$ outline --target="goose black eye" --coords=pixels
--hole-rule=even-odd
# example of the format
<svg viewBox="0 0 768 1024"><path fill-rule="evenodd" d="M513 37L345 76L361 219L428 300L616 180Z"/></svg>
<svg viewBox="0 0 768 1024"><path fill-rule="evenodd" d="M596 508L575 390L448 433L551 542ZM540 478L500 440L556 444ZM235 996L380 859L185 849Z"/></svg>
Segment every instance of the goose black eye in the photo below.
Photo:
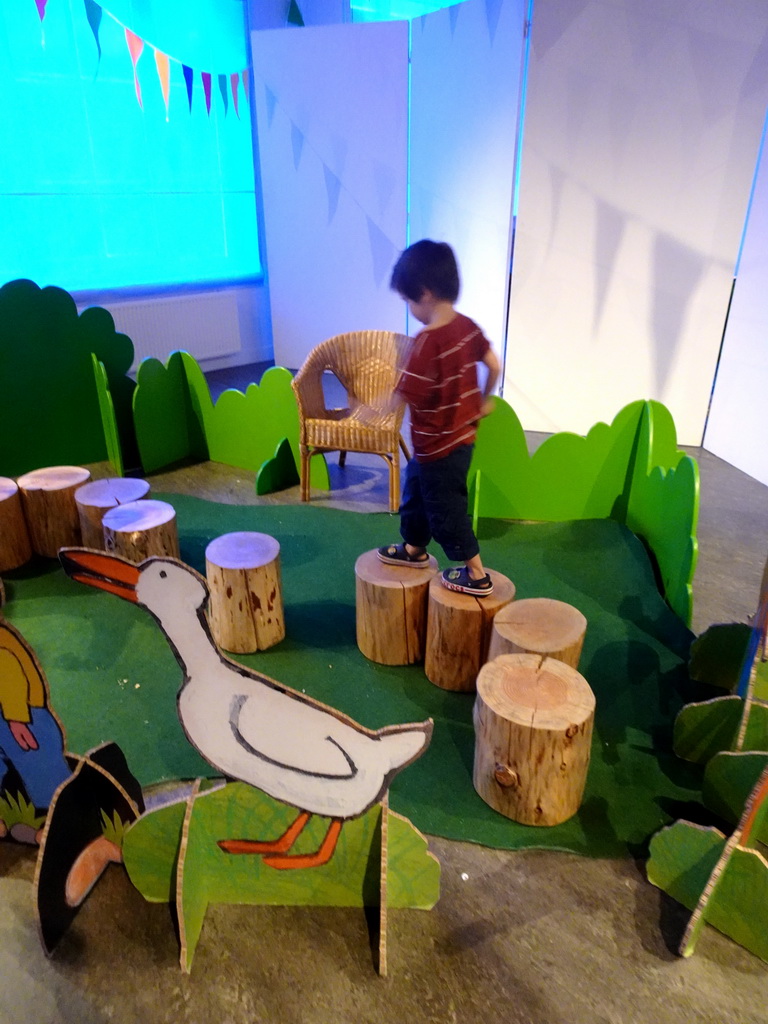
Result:
<svg viewBox="0 0 768 1024"><path fill-rule="evenodd" d="M167 573L165 570L161 570L159 574L161 579L162 577L163 579L167 577Z"/></svg>

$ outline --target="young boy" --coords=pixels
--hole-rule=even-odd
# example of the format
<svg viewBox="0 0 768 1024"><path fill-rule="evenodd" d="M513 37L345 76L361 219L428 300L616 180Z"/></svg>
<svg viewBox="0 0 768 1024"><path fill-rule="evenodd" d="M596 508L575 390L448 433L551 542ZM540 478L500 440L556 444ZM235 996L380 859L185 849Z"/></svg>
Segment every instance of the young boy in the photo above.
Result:
<svg viewBox="0 0 768 1024"><path fill-rule="evenodd" d="M448 244L423 239L406 249L395 264L390 283L424 327L416 337L395 391L409 404L414 457L408 463L400 510L402 544L393 544L377 549L382 562L421 568L429 566L426 546L434 536L450 560L465 562L463 567L444 570L440 579L447 588L483 597L493 592L493 582L483 567L468 511L467 478L479 419L493 408L488 398L499 377L500 363L477 324L453 308L459 293L459 275L454 252ZM478 385L477 362L483 362L488 371L483 391Z"/></svg>

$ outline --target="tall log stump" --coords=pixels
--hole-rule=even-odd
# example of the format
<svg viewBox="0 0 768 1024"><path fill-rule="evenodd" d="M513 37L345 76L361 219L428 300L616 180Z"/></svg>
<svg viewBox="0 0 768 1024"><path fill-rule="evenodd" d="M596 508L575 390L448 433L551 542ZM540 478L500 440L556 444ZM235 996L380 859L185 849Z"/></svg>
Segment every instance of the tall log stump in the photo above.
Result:
<svg viewBox="0 0 768 1024"><path fill-rule="evenodd" d="M143 479L119 477L98 479L83 485L75 493L75 501L77 506L83 546L103 551L105 546L104 540L103 519L108 510L117 506L146 498L150 490L150 484Z"/></svg>
<svg viewBox="0 0 768 1024"><path fill-rule="evenodd" d="M576 608L562 601L543 598L534 598L517 601L501 610L494 620L488 654L489 661L503 654L531 653L557 659L577 669L582 651L587 623L585 616Z"/></svg>
<svg viewBox="0 0 768 1024"><path fill-rule="evenodd" d="M425 651L429 583L439 568L436 559L430 555L428 568L413 568L382 563L374 549L358 556L355 566L356 588L356 631L358 648L369 660L386 665L407 665L423 660Z"/></svg>
<svg viewBox="0 0 768 1024"><path fill-rule="evenodd" d="M81 538L79 518L74 497L75 491L90 479L90 472L85 468L70 466L59 466L38 469L19 477L17 482L20 492L31 543L34 552L45 557L56 558L61 547L81 545Z"/></svg>
<svg viewBox="0 0 768 1024"><path fill-rule="evenodd" d="M32 556L32 549L18 486L11 478L0 477L0 572L15 569L25 564Z"/></svg>
<svg viewBox="0 0 768 1024"><path fill-rule="evenodd" d="M206 574L210 589L209 620L213 637L221 648L236 653L249 653L269 648L283 639L285 634L280 561L280 544L272 537L262 533L245 531L226 534L215 539L206 547Z"/></svg>
<svg viewBox="0 0 768 1024"><path fill-rule="evenodd" d="M179 549L175 509L168 502L152 499L143 499L116 506L106 511L102 521L105 550L137 563L153 556L179 557Z"/></svg>
<svg viewBox="0 0 768 1024"><path fill-rule="evenodd" d="M493 594L481 598L448 589L441 583L439 574L431 579L429 589L425 674L432 683L446 690L473 692L477 675L487 656L493 621L496 614L514 599L515 587L511 580L494 570L488 570L494 585Z"/></svg>
<svg viewBox="0 0 768 1024"><path fill-rule="evenodd" d="M483 800L500 813L522 824L549 826L564 822L575 814L581 803L588 770L596 698L586 680L573 668L560 661L531 654L502 655L485 665L478 675L474 719L476 737L473 782L476 790Z"/></svg>

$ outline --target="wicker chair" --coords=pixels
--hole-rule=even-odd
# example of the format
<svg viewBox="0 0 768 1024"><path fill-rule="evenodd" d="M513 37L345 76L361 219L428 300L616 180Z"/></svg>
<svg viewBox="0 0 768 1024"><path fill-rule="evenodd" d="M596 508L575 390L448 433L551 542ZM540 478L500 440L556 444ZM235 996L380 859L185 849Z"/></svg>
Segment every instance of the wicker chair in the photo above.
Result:
<svg viewBox="0 0 768 1024"><path fill-rule="evenodd" d="M409 451L401 435L404 405L400 404L392 411L384 407L391 397L410 339L403 335L385 331L361 331L339 335L321 343L311 351L292 383L298 402L300 424L301 478L301 499L309 501L310 481L309 462L314 453L339 450L339 465L344 466L346 451L379 454L389 463L389 509L395 512L399 508L400 485L399 448L409 458ZM326 409L322 380L324 371L331 371L347 391L348 408Z"/></svg>

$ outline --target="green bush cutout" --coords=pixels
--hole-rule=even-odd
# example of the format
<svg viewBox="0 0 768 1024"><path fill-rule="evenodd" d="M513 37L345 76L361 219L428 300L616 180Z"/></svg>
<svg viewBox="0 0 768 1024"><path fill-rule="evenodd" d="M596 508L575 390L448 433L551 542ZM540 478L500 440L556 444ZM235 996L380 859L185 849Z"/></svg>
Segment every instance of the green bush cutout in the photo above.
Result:
<svg viewBox="0 0 768 1024"><path fill-rule="evenodd" d="M133 345L127 335L116 333L111 315L99 306L86 309L79 316L73 298L63 289L52 287L40 288L30 280L17 280L0 287L0 378L7 383L0 406L0 434L5 440L0 457L0 474L13 477L43 466L94 463L108 457L91 354L103 364L114 406L115 422L120 433L123 455L128 461L135 448L130 402L134 384L126 375L133 360Z"/></svg>

